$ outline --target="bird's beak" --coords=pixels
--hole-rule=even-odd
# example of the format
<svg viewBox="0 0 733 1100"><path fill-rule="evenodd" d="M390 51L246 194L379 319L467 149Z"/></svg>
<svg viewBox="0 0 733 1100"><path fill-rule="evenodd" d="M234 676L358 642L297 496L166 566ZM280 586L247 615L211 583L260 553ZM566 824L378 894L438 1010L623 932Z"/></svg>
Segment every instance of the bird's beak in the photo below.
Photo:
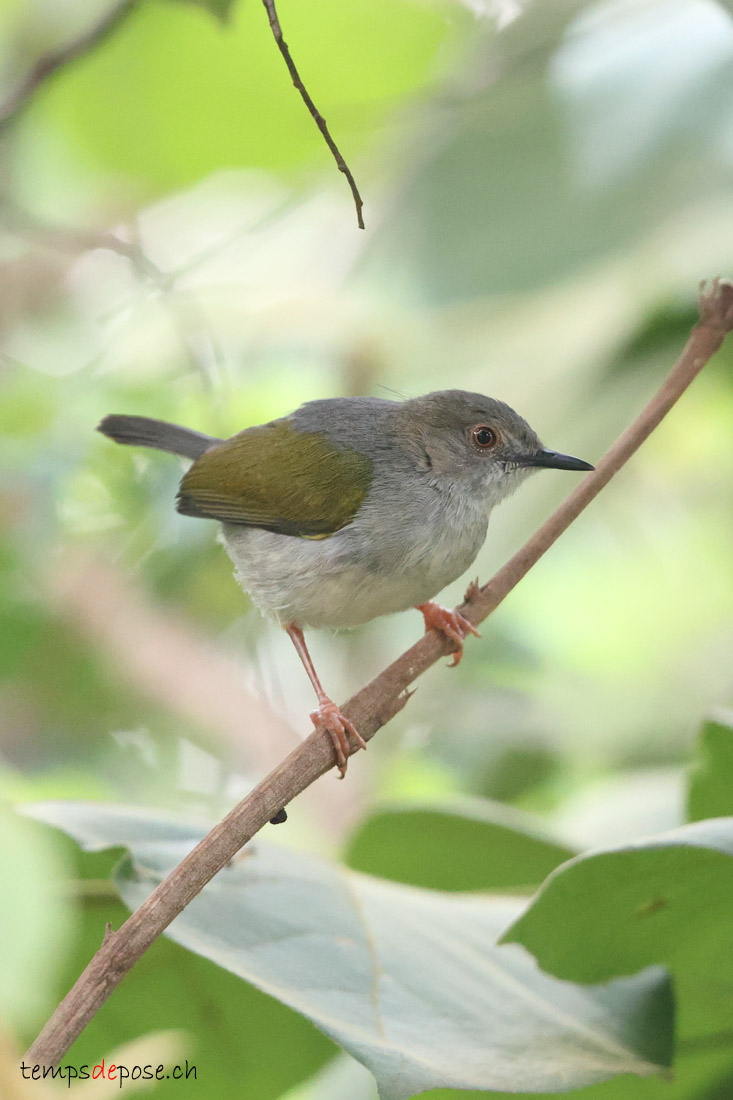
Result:
<svg viewBox="0 0 733 1100"><path fill-rule="evenodd" d="M594 470L594 466L583 460L574 457L549 450L541 450L533 455L523 456L519 461L520 465L580 471L589 471Z"/></svg>

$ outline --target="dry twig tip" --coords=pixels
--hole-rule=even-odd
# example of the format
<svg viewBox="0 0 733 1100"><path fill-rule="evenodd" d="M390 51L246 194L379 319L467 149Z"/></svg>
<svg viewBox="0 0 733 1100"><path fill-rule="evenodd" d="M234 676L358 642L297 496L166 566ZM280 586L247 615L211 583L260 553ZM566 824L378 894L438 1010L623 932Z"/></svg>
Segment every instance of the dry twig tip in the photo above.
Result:
<svg viewBox="0 0 733 1100"><path fill-rule="evenodd" d="M302 80L294 63L288 47L284 39L274 0L263 0L273 35L290 74L293 84L300 94L308 110L316 124L333 156L339 170L346 176L353 198L357 216L358 228L365 229L363 218L363 203L353 175L329 131L325 120L316 107Z"/></svg>

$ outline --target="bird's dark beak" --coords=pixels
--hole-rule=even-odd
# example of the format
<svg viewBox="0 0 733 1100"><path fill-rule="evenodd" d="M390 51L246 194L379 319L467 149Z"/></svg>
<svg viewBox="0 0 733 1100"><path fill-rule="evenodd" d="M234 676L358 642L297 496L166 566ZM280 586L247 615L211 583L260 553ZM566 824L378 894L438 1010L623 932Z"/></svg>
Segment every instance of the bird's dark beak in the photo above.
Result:
<svg viewBox="0 0 733 1100"><path fill-rule="evenodd" d="M567 455L548 450L541 450L535 454L523 457L519 460L521 465L579 471L589 471L594 470L594 466L583 460Z"/></svg>

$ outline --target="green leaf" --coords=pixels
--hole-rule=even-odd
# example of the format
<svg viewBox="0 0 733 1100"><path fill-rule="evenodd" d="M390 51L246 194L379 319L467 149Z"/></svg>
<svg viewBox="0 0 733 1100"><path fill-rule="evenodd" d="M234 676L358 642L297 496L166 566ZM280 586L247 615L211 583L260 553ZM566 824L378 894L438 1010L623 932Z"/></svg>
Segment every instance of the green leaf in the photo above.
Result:
<svg viewBox="0 0 733 1100"><path fill-rule="evenodd" d="M440 1086L466 1089L555 1090L576 1087L621 1073L648 1074L669 1063L672 1039L672 1001L667 976L658 968L593 989L580 988L541 975L520 948L496 948L497 935L521 912L522 902L509 898L455 895L392 884L340 868L314 856L282 850L258 839L210 883L168 930L172 938L295 1008L373 1071L384 1100L404 1100L420 1091ZM202 835L202 831L138 809L91 804L45 803L32 807L30 813L69 832L87 849L126 844L131 854L118 873L117 884L127 905L137 906Z"/></svg>
<svg viewBox="0 0 733 1100"><path fill-rule="evenodd" d="M539 823L529 816L488 800L462 798L445 802L386 807L372 814L352 836L347 847L345 859L355 869L412 885L445 890L475 890L521 888L539 883L557 866L574 855L574 851L545 835Z"/></svg>
<svg viewBox="0 0 733 1100"><path fill-rule="evenodd" d="M705 722L700 733L696 758L690 777L687 810L688 819L694 821L733 814L733 714L720 712L716 718Z"/></svg>
<svg viewBox="0 0 733 1100"><path fill-rule="evenodd" d="M672 971L679 997L680 1036L695 1041L730 1027L733 983L733 818L719 818L687 825L643 842L579 856L552 873L530 906L504 934L502 942L523 944L536 958L541 968L561 978L582 982L599 982L655 964L662 964Z"/></svg>
<svg viewBox="0 0 733 1100"><path fill-rule="evenodd" d="M729 1100L733 1092L733 1053L724 1049L715 1052L708 1051L675 1060L674 1077L632 1078L627 1075L574 1091L570 1094L570 1100ZM378 1100L372 1078L365 1072L363 1067L343 1053L309 1081L286 1094L281 1100L359 1100ZM425 1094L424 1100L493 1100L516 1100L516 1092L472 1092L469 1098L463 1091L440 1089ZM524 1094L525 1100L541 1100L548 1093Z"/></svg>
<svg viewBox="0 0 733 1100"><path fill-rule="evenodd" d="M651 1078L632 1078L624 1076L576 1090L569 1094L569 1100L730 1100L733 1093L733 1057L723 1041L718 1045L724 1049L700 1051L675 1059L673 1075ZM462 1092L441 1089L429 1092L424 1100L516 1100L516 1094L505 1092L488 1092L472 1093L470 1099ZM546 1100L548 1093L525 1094L525 1100ZM320 1093L302 1097L296 1093L294 1100L321 1100ZM371 1096L356 1094L353 1100L376 1100ZM328 1095L324 1100L341 1100ZM351 1095L344 1092L340 1096Z"/></svg>
<svg viewBox="0 0 733 1100"><path fill-rule="evenodd" d="M733 817L693 823L632 845L580 855L553 872L523 915L504 933L503 942L522 943L548 972L572 981L597 982L655 963L673 964L679 958L710 951L710 936L717 926L728 939L733 931L729 915L733 909ZM733 953L724 960L727 970L733 966Z"/></svg>

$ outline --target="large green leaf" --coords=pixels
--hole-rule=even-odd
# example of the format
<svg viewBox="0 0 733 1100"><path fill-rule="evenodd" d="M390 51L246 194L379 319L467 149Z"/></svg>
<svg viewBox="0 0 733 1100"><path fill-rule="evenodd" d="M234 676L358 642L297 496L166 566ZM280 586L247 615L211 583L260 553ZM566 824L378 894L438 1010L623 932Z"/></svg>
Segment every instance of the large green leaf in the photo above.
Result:
<svg viewBox="0 0 733 1100"><path fill-rule="evenodd" d="M733 814L733 714L721 712L715 718L704 723L700 733L696 760L690 777L687 810L688 819L692 821Z"/></svg>
<svg viewBox="0 0 733 1100"><path fill-rule="evenodd" d="M733 1053L722 1044L719 1050L699 1050L675 1057L674 1076L632 1078L627 1075L572 1091L572 1100L729 1100L733 1092ZM341 1054L315 1076L285 1095L281 1100L351 1100L378 1100L373 1080L363 1067L345 1054ZM437 1089L425 1094L425 1100L466 1100L466 1092L450 1089ZM484 1097L488 1100L510 1100L517 1095L510 1092L472 1092L472 1098ZM542 1093L524 1094L526 1100L535 1100L552 1094Z"/></svg>
<svg viewBox="0 0 733 1100"><path fill-rule="evenodd" d="M372 814L351 837L345 859L355 869L405 883L436 889L453 890L508 889L531 886L540 882L558 865L574 855L574 851L544 833L541 825L529 816L488 800L462 798L444 802L385 807Z"/></svg>
<svg viewBox="0 0 733 1100"><path fill-rule="evenodd" d="M285 851L258 840L206 887L170 927L171 937L297 1009L373 1071L385 1100L400 1100L432 1087L558 1091L625 1073L647 1074L670 1062L672 1003L666 974L658 968L590 990L541 975L521 949L496 947L496 939L523 908L518 899L454 895L397 885L345 870L313 856ZM67 831L90 850L124 843L131 850L116 879L126 904L137 906L201 835L202 830L136 809L91 804L43 803L30 808L36 816Z"/></svg>
<svg viewBox="0 0 733 1100"><path fill-rule="evenodd" d="M733 994L733 817L697 822L638 843L579 856L552 873L532 903L503 936L503 942L520 943L533 953L543 969L564 979L595 983L654 964L663 964L673 972L678 992L681 1035L698 1040L730 1026L730 1010Z"/></svg>

